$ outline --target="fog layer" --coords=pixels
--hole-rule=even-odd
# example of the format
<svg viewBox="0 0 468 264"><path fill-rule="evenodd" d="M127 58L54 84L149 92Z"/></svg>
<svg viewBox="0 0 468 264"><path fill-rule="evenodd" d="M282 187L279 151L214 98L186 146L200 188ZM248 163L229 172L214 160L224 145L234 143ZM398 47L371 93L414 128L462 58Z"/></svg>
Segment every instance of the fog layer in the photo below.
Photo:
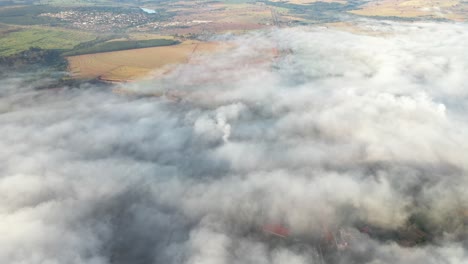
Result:
<svg viewBox="0 0 468 264"><path fill-rule="evenodd" d="M237 36L219 36L217 40L227 41L229 47L213 55L206 55L178 68L167 76L118 86L113 89L84 85L80 88L37 90L42 81L27 82L24 77L4 77L0 86L0 263L27 264L187 263L192 264L252 263L322 263L315 245L272 241L261 234L265 224L280 224L289 228L292 236L307 240L321 238L324 229L337 230L346 229L351 235L348 254L332 252L335 256L325 260L331 263L468 263L467 222L468 198L468 28L465 24L431 23L399 24L361 21L350 32L321 27L289 28ZM404 246L396 239L380 239L359 231L359 223L387 230L401 230L416 216L420 218L431 237L427 242L413 246Z"/></svg>

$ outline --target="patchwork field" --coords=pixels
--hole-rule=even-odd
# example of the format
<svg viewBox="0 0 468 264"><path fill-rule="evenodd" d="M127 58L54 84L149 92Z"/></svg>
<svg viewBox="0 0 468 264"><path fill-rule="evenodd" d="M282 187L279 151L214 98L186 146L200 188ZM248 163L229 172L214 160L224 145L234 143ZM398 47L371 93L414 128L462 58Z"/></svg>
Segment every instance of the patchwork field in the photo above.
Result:
<svg viewBox="0 0 468 264"><path fill-rule="evenodd" d="M347 2L347 0L290 0L286 1L282 0L269 0L272 2L285 2L293 4L304 5L319 2L331 3L335 3L346 4Z"/></svg>
<svg viewBox="0 0 468 264"><path fill-rule="evenodd" d="M407 18L428 16L426 17L442 18L460 21L466 21L467 16L466 9L467 2L456 0L381 0L370 2L360 9L351 11L349 12L359 15L367 16L398 17Z"/></svg>
<svg viewBox="0 0 468 264"><path fill-rule="evenodd" d="M98 78L103 80L117 82L134 80L142 77L158 69L169 70L170 66L190 61L194 56L205 53L215 51L220 47L220 43L209 43L192 41L188 41L179 45L138 49L82 55L68 57L70 71L73 77L85 79Z"/></svg>
<svg viewBox="0 0 468 264"><path fill-rule="evenodd" d="M449 19L457 21L466 21L468 10L468 0L378 0L368 1L346 0L272 0L260 1L242 0L152 1L145 1L131 4L126 2L118 4L109 0L99 0L93 8L88 0L75 2L64 0L44 1L40 0L26 0L40 5L27 5L12 7L0 7L0 57L12 55L33 47L45 49L59 49L60 56L67 56L70 71L75 78L99 78L110 81L126 81L140 78L156 70L166 71L172 65L192 61L195 54L215 51L219 44L193 41L207 39L216 34L231 33L242 33L252 30L270 28L274 26L285 27L296 25L321 24L363 34L378 34L369 29L356 27L351 23L342 23L342 15L350 12L360 16L369 16L396 19L402 18L410 20L414 18L428 20ZM142 7L155 12L150 15L144 13Z"/></svg>
<svg viewBox="0 0 468 264"><path fill-rule="evenodd" d="M163 34L208 34L219 33L229 31L241 31L259 29L271 24L271 12L268 6L260 4L255 4L212 2L203 3L195 2L175 2L168 5L168 11L176 14L170 23L160 29Z"/></svg>

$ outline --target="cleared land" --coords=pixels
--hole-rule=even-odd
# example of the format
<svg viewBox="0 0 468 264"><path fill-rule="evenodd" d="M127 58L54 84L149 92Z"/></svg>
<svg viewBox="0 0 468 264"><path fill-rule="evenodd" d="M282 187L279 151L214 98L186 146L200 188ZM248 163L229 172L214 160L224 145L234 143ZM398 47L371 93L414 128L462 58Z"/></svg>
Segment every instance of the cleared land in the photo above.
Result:
<svg viewBox="0 0 468 264"><path fill-rule="evenodd" d="M270 10L266 5L262 5L239 3L230 3L214 2L202 3L185 1L183 2L173 2L167 4L167 10L176 14L167 25L159 29L161 33L170 35L175 34L183 35L190 34L212 34L229 31L231 32L251 30L263 28L271 23L271 14Z"/></svg>
<svg viewBox="0 0 468 264"><path fill-rule="evenodd" d="M463 6L467 4L459 0L380 0L371 2L364 6L360 9L351 11L350 12L358 15L369 16L394 17L410 18L415 17L426 17L442 18L461 21L466 20L466 13L462 10L464 10Z"/></svg>
<svg viewBox="0 0 468 264"><path fill-rule="evenodd" d="M153 71L165 68L169 71L169 66L190 61L192 57L201 53L212 52L220 48L220 43L203 43L193 41L189 42L185 42L179 45L138 49L74 56L68 57L70 71L75 78L99 78L103 80L117 82L134 80L143 77Z"/></svg>
<svg viewBox="0 0 468 264"><path fill-rule="evenodd" d="M347 4L347 0L291 0L287 1L281 0L269 0L272 2L286 2L291 4L304 5L305 5L318 2L333 3Z"/></svg>

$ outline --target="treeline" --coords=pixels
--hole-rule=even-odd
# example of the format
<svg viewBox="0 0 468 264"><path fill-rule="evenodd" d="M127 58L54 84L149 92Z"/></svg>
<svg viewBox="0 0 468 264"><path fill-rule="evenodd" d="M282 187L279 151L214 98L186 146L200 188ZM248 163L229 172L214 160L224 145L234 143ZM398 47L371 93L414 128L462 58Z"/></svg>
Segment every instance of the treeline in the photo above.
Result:
<svg viewBox="0 0 468 264"><path fill-rule="evenodd" d="M152 39L148 40L139 40L117 41L113 41L101 43L88 42L79 45L72 50L67 52L63 53L64 56L71 56L96 53L116 51L123 50L143 48L163 46L167 46L179 44L180 42L176 40L164 39Z"/></svg>

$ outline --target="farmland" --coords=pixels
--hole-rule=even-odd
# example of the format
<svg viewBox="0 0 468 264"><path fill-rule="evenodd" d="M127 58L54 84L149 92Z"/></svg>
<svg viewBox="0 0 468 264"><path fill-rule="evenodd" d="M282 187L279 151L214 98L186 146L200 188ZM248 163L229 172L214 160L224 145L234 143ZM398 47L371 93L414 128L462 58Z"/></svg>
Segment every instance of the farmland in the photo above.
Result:
<svg viewBox="0 0 468 264"><path fill-rule="evenodd" d="M142 77L154 70L162 69L171 65L188 61L195 47L198 52L213 45L207 41L214 35L227 33L242 34L248 31L269 29L275 26L285 26L317 24L328 25L360 31L347 24L340 24L344 17L369 17L381 19L417 20L446 20L465 21L468 13L468 4L461 0L376 0L371 2L356 0L271 0L251 1L247 0L199 1L148 1L144 0L115 2L106 0L95 1L43 0L27 0L20 6L11 1L0 1L0 57L11 56L5 60L11 64L22 53L34 48L57 51L59 56L66 57L73 77L82 79L95 78L110 80L130 80Z"/></svg>
<svg viewBox="0 0 468 264"><path fill-rule="evenodd" d="M291 0L287 1L279 0L269 0L272 2L286 2L291 4L304 5L305 5L318 2L333 3L347 4L346 3L348 2L345 0Z"/></svg>
<svg viewBox="0 0 468 264"><path fill-rule="evenodd" d="M364 16L381 17L390 17L413 18L424 17L444 19L459 21L466 21L466 17L468 9L468 3L458 0L381 0L379 1L371 2L359 9L351 11L351 13Z"/></svg>
<svg viewBox="0 0 468 264"><path fill-rule="evenodd" d="M179 43L178 41L169 39L149 39L145 40L118 40L101 43L88 47L78 48L74 49L74 50L63 54L68 56L75 55L90 54L106 52L134 49L138 49L151 47L166 46L174 45Z"/></svg>
<svg viewBox="0 0 468 264"><path fill-rule="evenodd" d="M248 30L254 30L267 27L271 22L271 13L269 8L265 5L261 5L241 3L210 2L201 4L196 2L183 1L166 4L167 11L174 14L171 20L162 22L149 24L145 26L140 27L141 30L148 30L155 29L166 34L177 34L181 35L192 34L214 34L226 32L240 32Z"/></svg>
<svg viewBox="0 0 468 264"><path fill-rule="evenodd" d="M31 27L29 28L17 28L14 30L10 29L10 31L2 35L0 39L0 56L8 56L28 49L31 47L36 47L44 49L57 49L62 50L71 49L76 45L84 41L88 41L92 40L96 37L94 34L85 32L54 28L36 27Z"/></svg>
<svg viewBox="0 0 468 264"><path fill-rule="evenodd" d="M188 41L179 45L162 47L156 47L103 53L74 56L68 57L70 71L73 77L85 79L99 78L108 81L127 81L142 77L156 70L169 70L171 65L187 62L193 57L200 54L216 51L221 45L217 43Z"/></svg>

